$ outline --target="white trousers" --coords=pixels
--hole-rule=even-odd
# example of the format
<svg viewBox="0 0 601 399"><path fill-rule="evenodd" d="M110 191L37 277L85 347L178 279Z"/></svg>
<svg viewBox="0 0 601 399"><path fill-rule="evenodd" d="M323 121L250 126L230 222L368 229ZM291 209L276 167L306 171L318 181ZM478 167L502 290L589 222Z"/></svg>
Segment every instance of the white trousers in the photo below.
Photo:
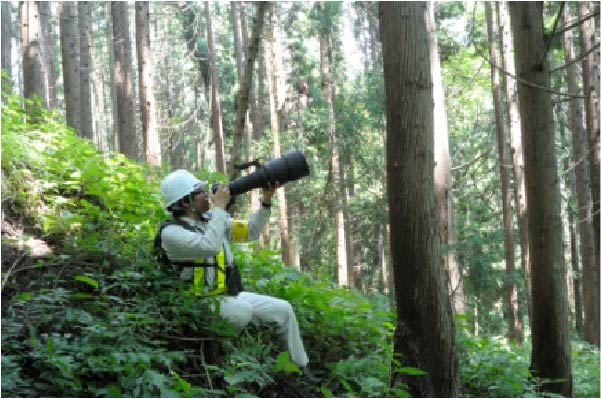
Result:
<svg viewBox="0 0 601 399"><path fill-rule="evenodd" d="M286 341L291 361L300 367L305 367L309 361L303 345L297 320L293 308L287 301L269 296L246 292L241 292L235 297L224 297L220 298L220 310L221 316L229 320L234 326L240 330L251 322L258 325L263 323L274 322L279 326L279 332Z"/></svg>

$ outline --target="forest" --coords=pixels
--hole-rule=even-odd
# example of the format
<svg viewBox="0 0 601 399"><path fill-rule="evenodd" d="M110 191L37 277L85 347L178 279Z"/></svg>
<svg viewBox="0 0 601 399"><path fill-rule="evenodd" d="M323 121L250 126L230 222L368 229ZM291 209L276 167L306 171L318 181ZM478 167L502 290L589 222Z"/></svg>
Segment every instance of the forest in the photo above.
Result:
<svg viewBox="0 0 601 399"><path fill-rule="evenodd" d="M6 397L600 397L600 251L599 2L336 2L189 2L136 1L92 2L1 1L1 207L1 396ZM279 325L251 323L240 331L218 313L220 297L198 298L173 270L159 265L152 247L161 222L171 219L159 187L169 173L182 168L209 184L232 182L295 149L303 152L311 173L276 189L267 225L255 242L230 245L247 291L286 300L295 312L314 380L307 380L280 338ZM230 215L245 219L266 205L258 188L236 196Z"/></svg>

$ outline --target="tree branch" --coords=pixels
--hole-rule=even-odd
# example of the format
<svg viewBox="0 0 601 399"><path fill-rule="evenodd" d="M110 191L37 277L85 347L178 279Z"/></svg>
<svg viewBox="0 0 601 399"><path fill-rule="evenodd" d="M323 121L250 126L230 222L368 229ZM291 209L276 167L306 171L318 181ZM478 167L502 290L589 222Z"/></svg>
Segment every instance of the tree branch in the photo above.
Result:
<svg viewBox="0 0 601 399"><path fill-rule="evenodd" d="M549 39L551 40L555 37L560 35L567 31L580 25L590 19L595 17L599 15L599 11L596 11L584 17L577 21L565 26L559 30L555 31L554 35Z"/></svg>
<svg viewBox="0 0 601 399"><path fill-rule="evenodd" d="M575 59L565 64L550 70L550 74L555 72L566 68L572 65L573 64L581 61L594 51L599 48L600 44L598 41L593 47Z"/></svg>
<svg viewBox="0 0 601 399"><path fill-rule="evenodd" d="M475 21L475 10L478 3L474 3L474 13L472 25L472 34L471 32L470 42L474 47L476 54L483 58L492 67L497 68L501 73L514 79L518 82L522 84L527 86L545 91L553 94L560 95L572 98L585 98L585 96L580 94L570 93L561 92L550 88L549 87L541 86L521 78L515 75L510 73L499 66L491 62L489 58L482 51L478 46L474 39L474 32L473 32Z"/></svg>
<svg viewBox="0 0 601 399"><path fill-rule="evenodd" d="M545 48L540 58L537 63L537 64L542 62L547 55L553 38L554 38L557 27L565 6L565 2L561 2L559 10L555 19L553 27L548 39L545 44Z"/></svg>

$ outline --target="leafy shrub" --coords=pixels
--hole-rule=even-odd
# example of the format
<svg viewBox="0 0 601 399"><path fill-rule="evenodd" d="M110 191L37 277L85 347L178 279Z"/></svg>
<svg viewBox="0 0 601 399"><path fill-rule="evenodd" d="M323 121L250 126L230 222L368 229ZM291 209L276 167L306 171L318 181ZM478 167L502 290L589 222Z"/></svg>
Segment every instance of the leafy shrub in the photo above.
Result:
<svg viewBox="0 0 601 399"><path fill-rule="evenodd" d="M596 398L601 397L600 387L601 383L600 378L601 374L600 365L600 354L599 349L592 345L583 341L572 341L572 362L574 394L575 397L591 397Z"/></svg>
<svg viewBox="0 0 601 399"><path fill-rule="evenodd" d="M8 94L2 113L2 139L5 151L2 162L4 204L10 213L24 216L58 246L62 254L43 259L13 283L2 313L2 392L9 396L199 396L254 395L264 391L292 367L273 329L266 327L245 332L231 343L223 343L227 353L220 363L203 367L203 373L209 373L212 384L206 379L188 377L193 348L175 346L168 336L235 336L231 326L216 316L211 304L191 297L178 281L158 270L150 255L153 233L166 216L157 193L162 171L131 162L119 153L102 154L88 142L79 138L52 113L39 109L39 123L26 122L22 99ZM255 252L243 248L236 253L246 269L247 288L289 300L295 308L313 366L322 375L332 375L326 382L336 394L382 396L386 385L392 317L382 300L375 307L364 297L324 282L315 282L295 271L286 269L275 259L279 254L269 251ZM221 176L200 171L199 178L218 180Z"/></svg>

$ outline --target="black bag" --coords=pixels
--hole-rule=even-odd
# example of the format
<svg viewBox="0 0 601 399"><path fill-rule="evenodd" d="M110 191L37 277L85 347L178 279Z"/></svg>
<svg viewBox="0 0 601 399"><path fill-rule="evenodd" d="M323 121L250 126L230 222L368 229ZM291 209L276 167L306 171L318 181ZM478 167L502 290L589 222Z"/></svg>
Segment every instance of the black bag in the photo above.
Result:
<svg viewBox="0 0 601 399"><path fill-rule="evenodd" d="M228 295L237 296L240 292L244 291L244 289L240 273L238 267L234 262L234 265L226 266L226 286L228 291Z"/></svg>

